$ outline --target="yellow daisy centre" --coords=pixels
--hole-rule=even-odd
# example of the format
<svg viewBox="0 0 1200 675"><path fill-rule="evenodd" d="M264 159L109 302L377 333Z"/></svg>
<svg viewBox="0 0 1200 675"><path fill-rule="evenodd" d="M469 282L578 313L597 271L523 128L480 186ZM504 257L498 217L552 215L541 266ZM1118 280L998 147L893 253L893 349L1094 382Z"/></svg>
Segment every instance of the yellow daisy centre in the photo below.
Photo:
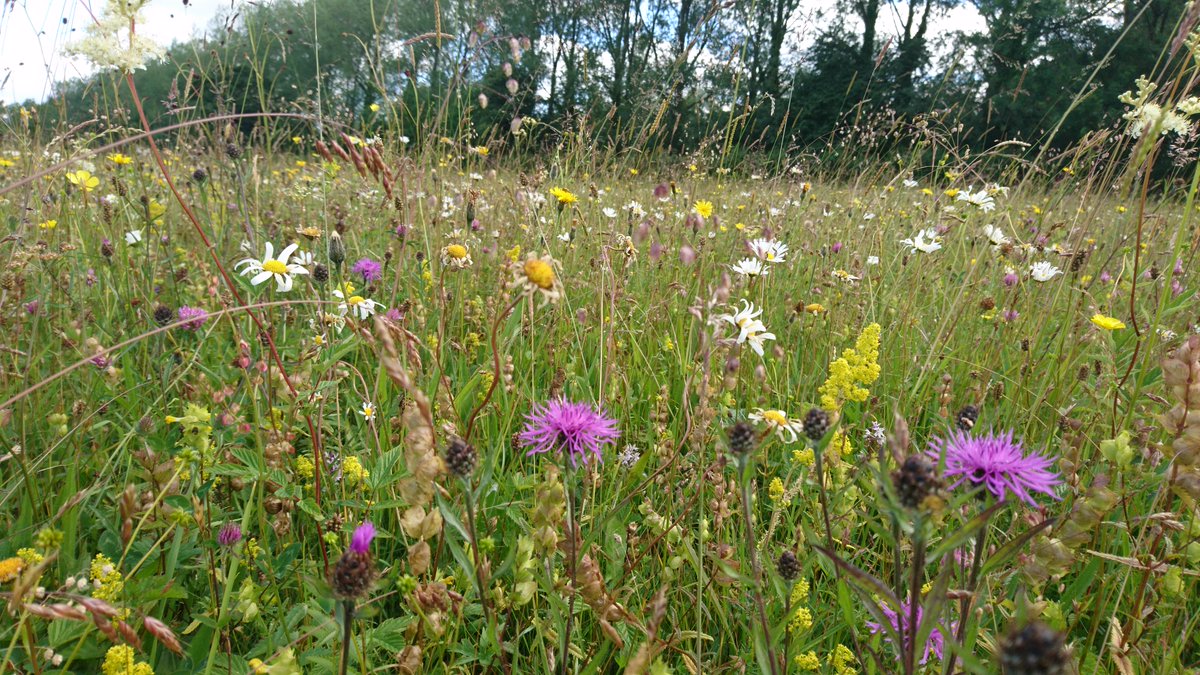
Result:
<svg viewBox="0 0 1200 675"><path fill-rule="evenodd" d="M549 264L541 260L529 260L524 265L524 272L528 280L542 289L547 290L553 286L555 278L553 269Z"/></svg>
<svg viewBox="0 0 1200 675"><path fill-rule="evenodd" d="M357 305L365 301L362 296L355 295L348 298L347 303L348 305L353 306Z"/></svg>
<svg viewBox="0 0 1200 675"><path fill-rule="evenodd" d="M279 260L272 259L264 262L262 268L265 271L278 275L285 275L289 272L286 264Z"/></svg>
<svg viewBox="0 0 1200 675"><path fill-rule="evenodd" d="M446 253L450 258L462 260L467 256L467 250L464 246L457 244L453 244L446 247Z"/></svg>
<svg viewBox="0 0 1200 675"><path fill-rule="evenodd" d="M764 419L777 425L783 426L787 424L787 417L782 411L776 410L766 410L762 415Z"/></svg>
<svg viewBox="0 0 1200 675"><path fill-rule="evenodd" d="M767 261L773 261L775 258L775 254L772 252L768 251L765 256Z"/></svg>

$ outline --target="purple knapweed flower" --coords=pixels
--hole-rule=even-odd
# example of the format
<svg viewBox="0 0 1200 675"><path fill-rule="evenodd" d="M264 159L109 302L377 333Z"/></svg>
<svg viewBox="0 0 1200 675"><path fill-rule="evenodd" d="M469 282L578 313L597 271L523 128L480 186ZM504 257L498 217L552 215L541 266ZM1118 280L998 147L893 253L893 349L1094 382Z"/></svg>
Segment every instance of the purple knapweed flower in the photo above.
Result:
<svg viewBox="0 0 1200 675"><path fill-rule="evenodd" d="M581 462L586 465L591 455L601 462L601 450L604 445L619 439L620 433L616 428L616 421L599 412L588 404L570 402L563 397L538 406L528 415L525 429L519 436L520 443L529 448L527 455L549 452L553 451L567 456L575 467Z"/></svg>
<svg viewBox="0 0 1200 675"><path fill-rule="evenodd" d="M242 538L242 530L239 524L234 522L228 522L219 531L217 537L217 541L220 546L228 548L238 543Z"/></svg>
<svg viewBox="0 0 1200 675"><path fill-rule="evenodd" d="M1016 285L1019 281L1019 276L1014 272L1009 272L1004 275L1003 280L1003 284L1007 287L1011 287Z"/></svg>
<svg viewBox="0 0 1200 675"><path fill-rule="evenodd" d="M351 268L351 273L359 275L363 278L364 283L368 283L378 281L382 278L382 264L369 258L362 258L355 263Z"/></svg>
<svg viewBox="0 0 1200 675"><path fill-rule="evenodd" d="M879 607L889 621L893 630L900 634L907 645L913 638L915 633L919 630L923 615L923 611L920 605L917 606L915 626L910 629L911 610L908 601L902 601L899 613L882 602ZM926 641L920 664L926 664L931 652L941 659L944 655L944 637L938 628L934 627ZM866 622L871 634L885 633L885 641L891 643L892 639L887 637L882 625L874 622Z"/></svg>
<svg viewBox="0 0 1200 675"><path fill-rule="evenodd" d="M1053 489L1062 480L1051 468L1053 460L1038 453L1026 453L1021 443L1014 440L1011 430L1002 434L988 433L977 437L959 430L948 437L932 441L927 454L934 461L945 460L944 476L957 479L949 488L953 488L969 480L972 487L982 486L1002 502L1010 493L1031 506L1037 506L1030 492L1039 492L1058 499Z"/></svg>
<svg viewBox="0 0 1200 675"><path fill-rule="evenodd" d="M376 529L372 522L368 520L359 525L354 531L351 538L350 551L361 555L369 552L370 545L376 534Z"/></svg>
<svg viewBox="0 0 1200 675"><path fill-rule="evenodd" d="M177 311L179 321L185 322L180 327L186 330L196 331L201 328L208 318L208 314L204 309L187 306L180 307Z"/></svg>

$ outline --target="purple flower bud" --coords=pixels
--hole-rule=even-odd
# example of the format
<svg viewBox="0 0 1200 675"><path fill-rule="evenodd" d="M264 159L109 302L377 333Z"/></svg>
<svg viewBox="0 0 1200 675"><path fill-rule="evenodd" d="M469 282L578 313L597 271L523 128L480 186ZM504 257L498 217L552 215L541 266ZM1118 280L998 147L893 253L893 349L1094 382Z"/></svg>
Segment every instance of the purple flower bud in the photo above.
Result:
<svg viewBox="0 0 1200 675"><path fill-rule="evenodd" d="M689 245L685 244L680 248L679 253L680 261L685 265L690 265L695 261L697 254L695 250Z"/></svg>
<svg viewBox="0 0 1200 675"><path fill-rule="evenodd" d="M234 522L228 522L219 531L217 537L217 541L220 546L228 548L238 543L242 538L242 531L240 525Z"/></svg>
<svg viewBox="0 0 1200 675"><path fill-rule="evenodd" d="M837 254L841 251L844 245L840 242L835 242L832 246L832 253Z"/></svg>
<svg viewBox="0 0 1200 675"><path fill-rule="evenodd" d="M1112 278L1110 274L1106 271L1102 271L1099 277L1099 281L1106 283L1110 282Z"/></svg>
<svg viewBox="0 0 1200 675"><path fill-rule="evenodd" d="M350 550L357 554L365 554L369 552L370 545L376 533L374 525L369 520L364 522L356 528L352 536Z"/></svg>
<svg viewBox="0 0 1200 675"><path fill-rule="evenodd" d="M1008 272L1003 278L1003 282L1006 287L1011 287L1017 284L1019 280L1018 275L1014 272Z"/></svg>

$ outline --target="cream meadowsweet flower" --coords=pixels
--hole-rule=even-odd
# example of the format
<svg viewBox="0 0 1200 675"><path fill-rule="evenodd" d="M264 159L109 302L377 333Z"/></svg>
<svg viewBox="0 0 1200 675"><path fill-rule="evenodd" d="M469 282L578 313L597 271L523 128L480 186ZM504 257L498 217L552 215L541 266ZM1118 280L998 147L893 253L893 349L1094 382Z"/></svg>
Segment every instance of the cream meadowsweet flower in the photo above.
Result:
<svg viewBox="0 0 1200 675"><path fill-rule="evenodd" d="M1048 261L1040 261L1033 264L1030 269L1030 276L1034 281L1045 282L1050 280L1057 276L1062 274L1061 270Z"/></svg>
<svg viewBox="0 0 1200 675"><path fill-rule="evenodd" d="M310 273L301 265L294 262L289 262L290 257L298 248L298 244L293 243L284 248L279 254L278 259L274 255L273 243L265 242L265 253L262 259L250 258L244 259L235 265L235 269L244 268L240 273L244 276L253 274L251 284L256 286L264 282L274 278L279 292L287 292L292 289L295 275L306 275Z"/></svg>
<svg viewBox="0 0 1200 675"><path fill-rule="evenodd" d="M538 256L534 253L529 253L523 263L515 265L509 287L514 290L530 296L541 293L543 304L557 302L563 294L563 287L557 271L558 263L549 255Z"/></svg>
<svg viewBox="0 0 1200 675"><path fill-rule="evenodd" d="M931 253L941 249L942 247L935 228L928 228L918 232L915 237L902 240L901 243L909 247L911 252L918 252Z"/></svg>
<svg viewBox="0 0 1200 675"><path fill-rule="evenodd" d="M781 242L760 238L748 242L748 246L750 250L758 259L772 263L783 263L789 249L787 245Z"/></svg>
<svg viewBox="0 0 1200 675"><path fill-rule="evenodd" d="M451 244L444 247L441 251L441 257L443 265L457 269L462 269L472 265L473 261L467 248L460 244Z"/></svg>
<svg viewBox="0 0 1200 675"><path fill-rule="evenodd" d="M715 317L719 320L729 323L738 329L738 334L734 341L738 344L748 344L760 356L764 355L763 346L765 340L773 340L777 337L772 333L768 332L764 324L757 317L762 314L762 309L756 309L754 304L743 298L742 303L742 309L732 314L726 314Z"/></svg>
<svg viewBox="0 0 1200 675"><path fill-rule="evenodd" d="M786 443L790 444L796 442L803 431L803 422L798 419L791 419L784 410L769 410L757 409L748 415L749 419L756 422L764 423Z"/></svg>
<svg viewBox="0 0 1200 675"><path fill-rule="evenodd" d="M88 37L78 43L68 46L67 53L86 57L100 69L115 68L125 73L145 68L147 62L165 57L165 49L134 29L143 21L140 11L150 0L109 0L95 22L87 27Z"/></svg>
<svg viewBox="0 0 1200 675"><path fill-rule="evenodd" d="M335 289L332 294L341 301L338 306L339 312L344 316L351 313L361 320L365 320L374 314L380 309L387 309L383 305L373 300L354 294L354 286L347 283L345 289Z"/></svg>
<svg viewBox="0 0 1200 675"><path fill-rule="evenodd" d="M762 263L762 261L756 258L746 258L733 265L730 265L730 269L734 272L742 276L753 278L765 276L769 273L769 268Z"/></svg>

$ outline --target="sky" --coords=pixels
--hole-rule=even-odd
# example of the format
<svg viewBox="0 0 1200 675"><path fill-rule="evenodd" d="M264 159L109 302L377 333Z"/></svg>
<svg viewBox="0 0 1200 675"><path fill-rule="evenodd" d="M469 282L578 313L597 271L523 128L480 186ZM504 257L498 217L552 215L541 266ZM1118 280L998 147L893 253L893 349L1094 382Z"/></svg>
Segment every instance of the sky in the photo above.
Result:
<svg viewBox="0 0 1200 675"><path fill-rule="evenodd" d="M87 7L92 6L98 10L104 4L101 0L0 0L0 105L29 100L42 101L49 95L54 82L90 74L90 68L83 59L64 56L61 52L65 46L82 39L91 20ZM253 0L185 0L158 0L153 0L144 11L146 21L142 29L153 39L163 45L188 39L203 32L217 15ZM982 19L968 3L939 18L931 28L931 35L935 36L958 30L970 31L982 28ZM836 0L808 0L797 14L798 20L815 15L819 10L832 7ZM883 16L878 27L887 32L896 17ZM812 37L811 28L797 36L801 45Z"/></svg>

